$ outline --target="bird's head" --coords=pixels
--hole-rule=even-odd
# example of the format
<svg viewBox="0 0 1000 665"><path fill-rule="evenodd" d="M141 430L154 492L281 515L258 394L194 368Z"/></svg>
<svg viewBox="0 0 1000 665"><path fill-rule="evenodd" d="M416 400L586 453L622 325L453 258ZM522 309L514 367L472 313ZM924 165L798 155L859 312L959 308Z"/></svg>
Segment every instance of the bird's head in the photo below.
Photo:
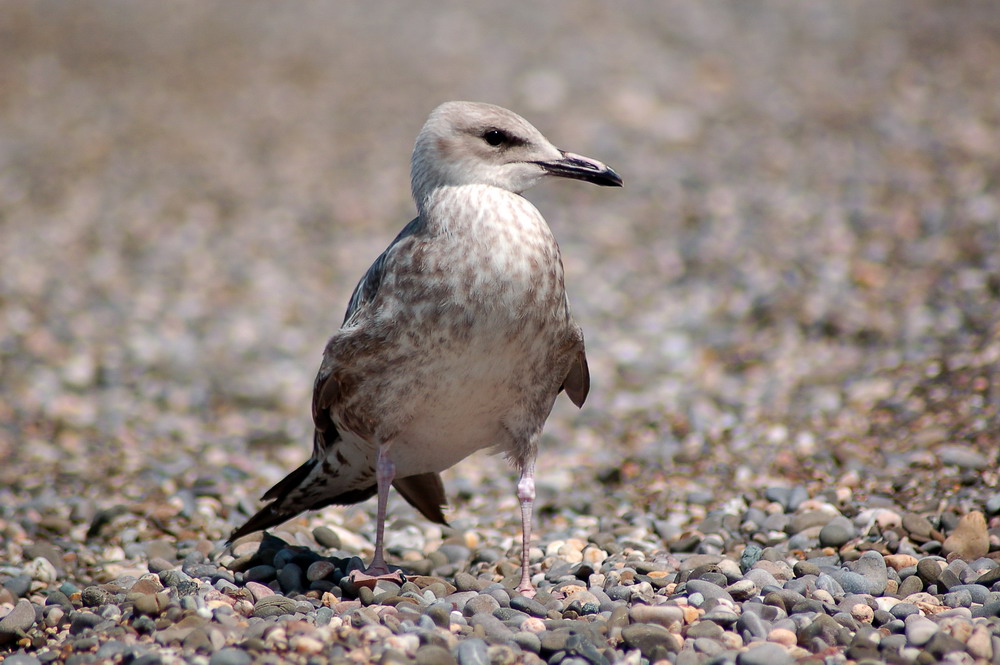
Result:
<svg viewBox="0 0 1000 665"><path fill-rule="evenodd" d="M411 161L412 192L418 206L436 187L475 184L494 186L519 194L547 175L583 180L605 186L622 186L622 180L611 168L596 160L560 150L553 145L534 127L520 116L506 109L485 103L463 102L447 102L436 108L431 114L417 138Z"/></svg>

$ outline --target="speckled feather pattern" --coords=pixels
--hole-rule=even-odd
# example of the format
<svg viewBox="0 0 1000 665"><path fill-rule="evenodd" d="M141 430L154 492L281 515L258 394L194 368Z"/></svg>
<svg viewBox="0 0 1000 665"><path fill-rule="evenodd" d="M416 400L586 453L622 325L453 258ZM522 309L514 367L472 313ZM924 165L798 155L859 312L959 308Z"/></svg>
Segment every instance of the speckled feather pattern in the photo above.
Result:
<svg viewBox="0 0 1000 665"><path fill-rule="evenodd" d="M339 399L330 412L339 429L372 441L394 441L394 459L401 475L443 470L480 448L498 447L519 466L535 454L534 444L572 361L582 350L582 333L569 316L558 245L538 211L523 197L494 187L472 185L437 189L412 234L401 239L389 251L383 263L378 297L352 314L344 328L328 342L324 363L329 378L338 384ZM365 471L369 477L376 457L372 445Z"/></svg>

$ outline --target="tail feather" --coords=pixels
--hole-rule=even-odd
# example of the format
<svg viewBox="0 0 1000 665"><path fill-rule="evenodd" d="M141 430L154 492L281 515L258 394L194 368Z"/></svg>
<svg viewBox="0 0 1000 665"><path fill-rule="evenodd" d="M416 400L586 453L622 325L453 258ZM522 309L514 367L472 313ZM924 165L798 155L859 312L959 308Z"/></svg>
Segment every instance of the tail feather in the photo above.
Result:
<svg viewBox="0 0 1000 665"><path fill-rule="evenodd" d="M444 525L448 524L441 509L447 505L442 479L438 473L431 472L397 479L392 484L402 496L428 520Z"/></svg>
<svg viewBox="0 0 1000 665"><path fill-rule="evenodd" d="M320 441L325 435L317 431L317 449L312 457L263 494L262 500L270 502L229 535L227 545L243 536L278 525L308 510L317 510L332 505L348 505L364 501L377 494L377 485L373 483L366 487L330 494L331 487L327 483L332 477L324 477L322 471L316 468L320 461L326 457L340 439L334 430L335 437ZM431 472L396 479L393 485L408 502L430 521L447 525L442 509L447 505L443 484L439 474Z"/></svg>

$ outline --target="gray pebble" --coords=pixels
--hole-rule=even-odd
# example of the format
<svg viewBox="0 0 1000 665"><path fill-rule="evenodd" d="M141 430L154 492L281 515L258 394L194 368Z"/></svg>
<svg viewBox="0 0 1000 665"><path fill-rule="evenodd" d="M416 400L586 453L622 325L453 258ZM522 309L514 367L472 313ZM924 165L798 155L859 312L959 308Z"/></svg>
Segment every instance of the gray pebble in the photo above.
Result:
<svg viewBox="0 0 1000 665"><path fill-rule="evenodd" d="M515 633L514 638L515 643L524 651L537 654L541 652L541 641L539 637L536 633L523 631Z"/></svg>
<svg viewBox="0 0 1000 665"><path fill-rule="evenodd" d="M95 655L98 660L110 660L131 650L129 645L117 640L110 640L101 644Z"/></svg>
<svg viewBox="0 0 1000 665"><path fill-rule="evenodd" d="M1000 492L996 492L987 497L984 506L987 514L992 515L1000 514Z"/></svg>
<svg viewBox="0 0 1000 665"><path fill-rule="evenodd" d="M874 596L881 596L885 591L888 580L887 566L882 555L873 551L866 551L853 565L853 570L864 577L868 587L868 593Z"/></svg>
<svg viewBox="0 0 1000 665"><path fill-rule="evenodd" d="M736 631L745 637L753 639L765 639L769 632L770 628L765 620L761 618L758 614L751 612L744 612L738 619L736 623Z"/></svg>
<svg viewBox="0 0 1000 665"><path fill-rule="evenodd" d="M30 575L21 573L13 576L3 581L3 587L7 589L16 598L25 596L29 591L32 579Z"/></svg>
<svg viewBox="0 0 1000 665"><path fill-rule="evenodd" d="M898 619L906 619L909 615L920 614L920 609L915 605L911 603L901 602L893 606L889 611L892 616Z"/></svg>
<svg viewBox="0 0 1000 665"><path fill-rule="evenodd" d="M274 566L266 565L259 565L251 568L244 572L244 581L251 581L265 584L276 578L277 570ZM165 580L163 584L167 584Z"/></svg>
<svg viewBox="0 0 1000 665"><path fill-rule="evenodd" d="M25 599L20 599L8 615L0 619L0 644L16 639L19 635L27 631L35 624L36 618L36 613L34 605L29 601Z"/></svg>
<svg viewBox="0 0 1000 665"><path fill-rule="evenodd" d="M956 586L950 591L942 596L942 602L947 606L951 608L966 607L971 607L973 600L971 592L967 589Z"/></svg>
<svg viewBox="0 0 1000 665"><path fill-rule="evenodd" d="M277 595L262 597L254 606L253 616L263 618L278 616L294 613L296 606L295 601L283 596Z"/></svg>
<svg viewBox="0 0 1000 665"><path fill-rule="evenodd" d="M469 625L473 627L481 626L485 632L487 640L492 644L508 644L513 643L513 632L498 619L490 614L479 613L481 614L475 614L468 618Z"/></svg>
<svg viewBox="0 0 1000 665"><path fill-rule="evenodd" d="M825 525L821 529L818 537L820 545L824 547L840 548L852 539L856 537L857 533L853 524L849 519L843 516L836 516Z"/></svg>
<svg viewBox="0 0 1000 665"><path fill-rule="evenodd" d="M773 643L765 643L753 647L738 656L736 661L738 665L791 665L794 661L786 649L780 645Z"/></svg>
<svg viewBox="0 0 1000 665"><path fill-rule="evenodd" d="M989 458L981 453L973 447L964 445L942 445L937 448L936 454L941 464L955 466L964 469L980 470L986 468L989 463Z"/></svg>
<svg viewBox="0 0 1000 665"><path fill-rule="evenodd" d="M242 649L233 647L226 647L214 653L209 660L209 665L250 665L253 660L249 653Z"/></svg>
<svg viewBox="0 0 1000 665"><path fill-rule="evenodd" d="M898 587L898 595L903 598L923 590L924 586L922 581L918 575L910 575L902 580Z"/></svg>
<svg viewBox="0 0 1000 665"><path fill-rule="evenodd" d="M158 576L162 584L166 587L180 587L182 584L194 582L192 578L181 570L173 569L165 570L159 573Z"/></svg>
<svg viewBox="0 0 1000 665"><path fill-rule="evenodd" d="M927 585L936 583L942 571L941 567L938 563L939 559L923 558L918 561L917 566L917 574L922 581Z"/></svg>
<svg viewBox="0 0 1000 665"><path fill-rule="evenodd" d="M496 609L500 608L499 602L493 597L487 594L477 594L467 602L461 612L467 617L477 614L492 614Z"/></svg>
<svg viewBox="0 0 1000 665"><path fill-rule="evenodd" d="M922 647L929 642L934 635L938 632L938 626L932 621L918 614L914 614L907 617L905 621L905 633L908 644L915 647Z"/></svg>
<svg viewBox="0 0 1000 665"><path fill-rule="evenodd" d="M685 584L688 594L699 593L706 598L710 598L718 600L723 599L733 603L733 600L729 593L716 584L702 580L688 580Z"/></svg>
<svg viewBox="0 0 1000 665"><path fill-rule="evenodd" d="M320 526L313 529L312 534L317 543L323 547L335 550L340 550L342 546L341 540L335 531L328 527L324 526Z"/></svg>
<svg viewBox="0 0 1000 665"><path fill-rule="evenodd" d="M544 618L548 615L548 611L543 604L532 598L528 598L522 595L515 595L510 600L510 606L511 608L528 614L535 617Z"/></svg>
<svg viewBox="0 0 1000 665"><path fill-rule="evenodd" d="M793 534L797 534L813 527L822 527L828 524L835 516L825 511L815 510L800 513L792 516L787 528L788 533Z"/></svg>
<svg viewBox="0 0 1000 665"><path fill-rule="evenodd" d="M76 611L71 614L70 634L75 635L79 634L86 630L94 627L101 623L104 619L100 615L90 612Z"/></svg>
<svg viewBox="0 0 1000 665"><path fill-rule="evenodd" d="M41 665L41 661L33 655L20 653L5 656L4 665Z"/></svg>
<svg viewBox="0 0 1000 665"><path fill-rule="evenodd" d="M863 575L845 569L824 567L824 572L834 579L843 589L845 593L851 593L866 594L870 593L870 583Z"/></svg>
<svg viewBox="0 0 1000 665"><path fill-rule="evenodd" d="M471 638L462 641L458 644L457 651L457 657L459 665L490 665L487 645L483 640L476 638Z"/></svg>

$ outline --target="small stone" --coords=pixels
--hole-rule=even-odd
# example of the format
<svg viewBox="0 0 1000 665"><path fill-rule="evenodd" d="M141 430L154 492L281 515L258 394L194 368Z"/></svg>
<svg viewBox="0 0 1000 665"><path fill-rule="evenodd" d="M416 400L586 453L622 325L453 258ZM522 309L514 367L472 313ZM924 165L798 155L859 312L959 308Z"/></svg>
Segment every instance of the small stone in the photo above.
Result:
<svg viewBox="0 0 1000 665"><path fill-rule="evenodd" d="M775 643L789 648L795 646L797 643L797 638L794 632L785 628L776 628L771 630L767 637L767 641Z"/></svg>
<svg viewBox="0 0 1000 665"><path fill-rule="evenodd" d="M874 610L866 604L862 603L857 603L851 607L851 616L858 621L864 623L871 623L874 617Z"/></svg>
<svg viewBox="0 0 1000 665"><path fill-rule="evenodd" d="M653 606L642 604L636 604L629 610L629 614L633 622L639 624L655 624L669 629L672 625L679 624L683 624L684 618L683 610L679 606L671 605L663 605Z"/></svg>
<svg viewBox="0 0 1000 665"><path fill-rule="evenodd" d="M977 624L973 629L971 634L966 642L966 647L970 655L978 659L982 659L988 661L993 658L994 652L991 636L992 634L988 626L983 624Z"/></svg>
<svg viewBox="0 0 1000 665"><path fill-rule="evenodd" d="M945 562L938 559L933 559L924 557L917 564L917 574L925 585L935 584L940 576L944 568Z"/></svg>
<svg viewBox="0 0 1000 665"><path fill-rule="evenodd" d="M36 614L33 603L25 599L20 599L13 609L13 610L0 620L0 644L15 640L34 625L36 620Z"/></svg>
<svg viewBox="0 0 1000 665"><path fill-rule="evenodd" d="M277 570L274 566L266 565L258 565L247 570L244 574L244 579L249 582L267 583L274 579L277 574Z"/></svg>
<svg viewBox="0 0 1000 665"><path fill-rule="evenodd" d="M455 585L459 591L478 591L482 590L483 586L479 579L468 573L464 572L458 572L455 576Z"/></svg>
<svg viewBox="0 0 1000 665"><path fill-rule="evenodd" d="M759 589L753 581L748 579L741 579L725 587L725 591L736 601L742 601L747 600L756 595Z"/></svg>
<svg viewBox="0 0 1000 665"><path fill-rule="evenodd" d="M886 564L881 554L873 551L867 551L855 562L854 571L864 577L868 585L868 593L874 596L880 596L885 592L888 579Z"/></svg>
<svg viewBox="0 0 1000 665"><path fill-rule="evenodd" d="M791 665L794 661L790 653L780 643L764 643L750 648L745 652L740 654L737 658L737 665Z"/></svg>
<svg viewBox="0 0 1000 665"><path fill-rule="evenodd" d="M823 526L819 534L819 544L824 547L840 548L854 538L857 534L853 524L849 519L843 516L836 516Z"/></svg>
<svg viewBox="0 0 1000 665"><path fill-rule="evenodd" d="M962 469L980 470L986 468L989 463L989 459L974 448L960 445L942 445L937 448L938 459L942 465L951 466L956 466Z"/></svg>
<svg viewBox="0 0 1000 665"><path fill-rule="evenodd" d="M524 651L539 654L541 650L541 641L537 634L525 631L515 633L514 638L515 643Z"/></svg>
<svg viewBox="0 0 1000 665"><path fill-rule="evenodd" d="M902 526L916 542L921 543L926 541L934 537L935 531L933 526L928 519L920 515L914 513L904 512L902 515Z"/></svg>
<svg viewBox="0 0 1000 665"><path fill-rule="evenodd" d="M291 614L295 612L296 605L295 601L283 596L277 595L273 595L262 598L254 605L253 616L263 618L279 616L286 614Z"/></svg>
<svg viewBox="0 0 1000 665"><path fill-rule="evenodd" d="M932 621L918 614L912 614L905 619L905 633L908 643L915 647L921 647L928 643L938 630L938 626Z"/></svg>
<svg viewBox="0 0 1000 665"><path fill-rule="evenodd" d="M255 582L246 582L246 589L250 591L255 601L256 602L266 597L275 595L274 591L265 585Z"/></svg>
<svg viewBox="0 0 1000 665"><path fill-rule="evenodd" d="M161 609L155 594L142 594L133 600L133 609L136 614L154 617L159 616Z"/></svg>
<svg viewBox="0 0 1000 665"><path fill-rule="evenodd" d="M338 570L334 564L325 560L320 560L314 562L309 565L306 571L306 579L311 582L325 579L331 575L334 571ZM319 529L325 527L317 527Z"/></svg>
<svg viewBox="0 0 1000 665"><path fill-rule="evenodd" d="M20 653L5 656L4 665L41 665L41 661L33 655Z"/></svg>
<svg viewBox="0 0 1000 665"><path fill-rule="evenodd" d="M71 635L77 635L97 625L103 621L103 617L97 614L90 612L76 611L71 614L71 623L69 631Z"/></svg>
<svg viewBox="0 0 1000 665"><path fill-rule="evenodd" d="M338 550L342 549L342 541L339 535L332 529L326 526L321 526L314 529L312 532L313 537L319 545L329 549Z"/></svg>
<svg viewBox="0 0 1000 665"><path fill-rule="evenodd" d="M905 554L889 554L884 556L884 559L887 566L899 572L902 569L910 567L914 567L918 564L919 560L912 555L903 553Z"/></svg>
<svg viewBox="0 0 1000 665"><path fill-rule="evenodd" d="M626 627L622 630L622 638L625 645L628 649L638 649L644 657L648 658L652 661L659 650L664 650L668 653L676 653L680 647L675 636L663 627L650 624L634 624Z"/></svg>
<svg viewBox="0 0 1000 665"><path fill-rule="evenodd" d="M253 659L249 653L243 649L232 647L226 647L214 653L209 660L209 665L251 665Z"/></svg>
<svg viewBox="0 0 1000 665"><path fill-rule="evenodd" d="M810 528L815 527L824 527L836 516L830 512L819 510L811 510L799 514L793 515L788 525L787 531L791 534L797 534Z"/></svg>
<svg viewBox="0 0 1000 665"><path fill-rule="evenodd" d="M493 596L486 594L478 594L467 602L462 611L465 616L470 617L476 614L491 614L500 607L499 603Z"/></svg>
<svg viewBox="0 0 1000 665"><path fill-rule="evenodd" d="M28 594L32 580L31 576L26 574L18 574L3 581L3 587L9 591L14 597L19 598Z"/></svg>
<svg viewBox="0 0 1000 665"><path fill-rule="evenodd" d="M289 645L296 653L307 654L317 654L321 652L326 648L324 642L308 635L296 635L289 640Z"/></svg>
<svg viewBox="0 0 1000 665"><path fill-rule="evenodd" d="M923 582L918 575L911 575L903 579L898 588L898 595L905 598L905 597L923 590L924 588Z"/></svg>
<svg viewBox="0 0 1000 665"><path fill-rule="evenodd" d="M954 553L966 561L971 561L985 556L989 551L989 536L985 517L981 511L973 511L962 517L954 531L945 539L942 545L942 552L946 555Z"/></svg>
<svg viewBox="0 0 1000 665"><path fill-rule="evenodd" d="M459 665L490 665L488 653L488 647L485 641L477 638L470 638L460 641L457 648L457 657ZM533 635L528 634L537 641L538 638ZM517 635L515 635L515 640L517 639Z"/></svg>
<svg viewBox="0 0 1000 665"><path fill-rule="evenodd" d="M548 614L548 610L539 602L532 598L528 598L522 595L515 595L510 600L510 608L529 614L534 617L545 618Z"/></svg>

